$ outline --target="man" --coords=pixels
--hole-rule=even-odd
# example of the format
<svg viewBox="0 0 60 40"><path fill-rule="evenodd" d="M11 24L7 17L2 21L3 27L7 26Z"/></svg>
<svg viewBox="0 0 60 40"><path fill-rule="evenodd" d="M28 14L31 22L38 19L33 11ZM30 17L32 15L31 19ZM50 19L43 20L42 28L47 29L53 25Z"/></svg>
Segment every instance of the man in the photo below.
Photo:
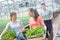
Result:
<svg viewBox="0 0 60 40"><path fill-rule="evenodd" d="M53 15L51 11L47 9L45 3L43 3L41 4L42 10L40 14L41 15L43 19L47 29L46 30L46 38L49 40L53 40L53 33L52 22Z"/></svg>

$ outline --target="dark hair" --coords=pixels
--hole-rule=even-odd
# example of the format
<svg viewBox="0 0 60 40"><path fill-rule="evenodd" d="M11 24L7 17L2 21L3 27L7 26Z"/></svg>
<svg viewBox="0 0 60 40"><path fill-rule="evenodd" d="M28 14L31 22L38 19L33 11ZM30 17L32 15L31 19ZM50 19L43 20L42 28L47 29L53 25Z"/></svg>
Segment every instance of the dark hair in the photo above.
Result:
<svg viewBox="0 0 60 40"><path fill-rule="evenodd" d="M11 17L17 14L15 13L17 12L11 12L10 15L10 19L12 22L12 18Z"/></svg>
<svg viewBox="0 0 60 40"><path fill-rule="evenodd" d="M41 5L45 5L45 3L41 3Z"/></svg>
<svg viewBox="0 0 60 40"><path fill-rule="evenodd" d="M34 17L34 18L36 22L39 15L36 9L30 8L30 12L33 12L35 16Z"/></svg>

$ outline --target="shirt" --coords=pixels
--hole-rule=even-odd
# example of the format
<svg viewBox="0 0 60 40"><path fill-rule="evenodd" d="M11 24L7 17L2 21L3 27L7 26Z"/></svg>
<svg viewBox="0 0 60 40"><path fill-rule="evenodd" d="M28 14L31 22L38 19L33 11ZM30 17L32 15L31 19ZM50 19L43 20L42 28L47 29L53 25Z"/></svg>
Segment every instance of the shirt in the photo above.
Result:
<svg viewBox="0 0 60 40"><path fill-rule="evenodd" d="M29 20L29 24L31 28L35 28L36 27L41 26L42 18L40 16L36 19L38 20L36 21L31 17Z"/></svg>
<svg viewBox="0 0 60 40"><path fill-rule="evenodd" d="M46 9L46 11L41 10L43 11L39 14L42 16L43 20L48 20L52 19L51 15L51 11Z"/></svg>
<svg viewBox="0 0 60 40"><path fill-rule="evenodd" d="M21 28L22 22L21 21L17 21L15 24L11 22L10 22L6 25L17 34L15 35L18 36L22 28L22 26ZM22 32L20 35L23 36Z"/></svg>

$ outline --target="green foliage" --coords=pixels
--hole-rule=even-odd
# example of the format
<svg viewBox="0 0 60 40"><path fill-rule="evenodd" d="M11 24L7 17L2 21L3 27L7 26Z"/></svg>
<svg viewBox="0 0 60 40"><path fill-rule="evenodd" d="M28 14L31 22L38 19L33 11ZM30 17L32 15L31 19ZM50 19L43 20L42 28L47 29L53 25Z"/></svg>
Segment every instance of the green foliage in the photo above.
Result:
<svg viewBox="0 0 60 40"><path fill-rule="evenodd" d="M43 19L52 17L49 15L47 16L42 16Z"/></svg>
<svg viewBox="0 0 60 40"><path fill-rule="evenodd" d="M13 40L14 36L16 35L14 31L10 30L5 34L3 35L2 40Z"/></svg>
<svg viewBox="0 0 60 40"><path fill-rule="evenodd" d="M2 40L13 40L14 35L15 37L15 32L11 31L13 30L8 30L10 31L7 31L7 33L3 35ZM0 22L0 35L3 29L4 29L6 25L9 21L8 18L7 20L1 21ZM22 21L24 25L28 24L28 21L29 17L27 16L23 17L19 17L21 18L17 19Z"/></svg>
<svg viewBox="0 0 60 40"><path fill-rule="evenodd" d="M30 37L34 35L38 35L36 36L41 37L44 35L44 27L43 26L39 26L41 27L30 29L32 30L28 30L26 34L27 37Z"/></svg>

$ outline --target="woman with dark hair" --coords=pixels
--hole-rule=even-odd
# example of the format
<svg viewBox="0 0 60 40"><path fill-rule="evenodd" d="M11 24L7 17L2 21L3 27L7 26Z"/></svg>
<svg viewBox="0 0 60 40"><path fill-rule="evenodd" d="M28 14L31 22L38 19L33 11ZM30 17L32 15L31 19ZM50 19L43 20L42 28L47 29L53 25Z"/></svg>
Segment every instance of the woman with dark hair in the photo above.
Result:
<svg viewBox="0 0 60 40"><path fill-rule="evenodd" d="M41 15L40 17L36 9L31 8L29 11L29 15L31 18L29 20L29 25L30 29L36 28L40 26L44 26L45 30L46 28L46 27L41 17ZM45 36L44 37L45 39Z"/></svg>
<svg viewBox="0 0 60 40"><path fill-rule="evenodd" d="M45 25L41 17L41 15L40 17L36 9L31 8L29 11L29 15L31 18L29 20L30 29L35 28L42 25L43 26L45 27Z"/></svg>
<svg viewBox="0 0 60 40"><path fill-rule="evenodd" d="M26 40L23 35L23 33L25 30L25 29L21 21L19 21L21 20L17 21L17 14L15 12L11 12L10 15L10 19L12 20L8 23L7 24L4 30L1 34L0 36L3 36L3 33L4 35L9 28L15 32L16 34L16 36L14 40L17 38L17 40ZM9 39L8 38L8 40L9 40Z"/></svg>

